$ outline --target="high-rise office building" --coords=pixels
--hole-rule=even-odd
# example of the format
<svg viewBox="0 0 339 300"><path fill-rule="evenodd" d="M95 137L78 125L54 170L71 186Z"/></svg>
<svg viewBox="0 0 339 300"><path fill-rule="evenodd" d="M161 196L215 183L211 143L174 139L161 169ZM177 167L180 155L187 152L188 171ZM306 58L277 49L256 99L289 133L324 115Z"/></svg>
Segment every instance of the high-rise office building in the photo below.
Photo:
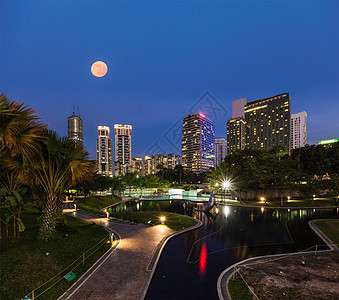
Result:
<svg viewBox="0 0 339 300"><path fill-rule="evenodd" d="M142 176L143 172L143 159L140 157L134 157L136 158L132 158L132 167L131 171L134 173L136 172L141 174Z"/></svg>
<svg viewBox="0 0 339 300"><path fill-rule="evenodd" d="M74 112L73 111L73 115L69 117L68 118L68 139L70 139L74 140L80 144L83 145L83 124L82 120L80 116L74 114Z"/></svg>
<svg viewBox="0 0 339 300"><path fill-rule="evenodd" d="M224 161L225 158L227 153L227 143L225 138L219 137L215 137L215 166Z"/></svg>
<svg viewBox="0 0 339 300"><path fill-rule="evenodd" d="M245 107L246 137L246 148L259 149L269 149L279 145L284 145L290 154L290 127L291 123L290 121L291 117L290 108L290 98L289 93L285 93L279 95L247 103Z"/></svg>
<svg viewBox="0 0 339 300"><path fill-rule="evenodd" d="M132 125L114 124L115 136L115 175L124 174L131 171L132 157L132 140L131 142L132 134Z"/></svg>
<svg viewBox="0 0 339 300"><path fill-rule="evenodd" d="M245 149L246 133L245 135L246 129L245 122L243 118L241 117L236 117L238 118L229 119L227 122L227 154L231 154L236 150L241 150Z"/></svg>
<svg viewBox="0 0 339 300"><path fill-rule="evenodd" d="M112 168L112 141L110 138L110 128L107 126L98 126L97 150L97 164L98 174L104 175L107 176L111 176L113 175Z"/></svg>
<svg viewBox="0 0 339 300"><path fill-rule="evenodd" d="M182 149L182 165L184 169L192 171L197 174L207 171L212 167L214 167L215 159L215 131L213 122L205 117L205 115L201 113L194 113L184 117L183 122Z"/></svg>
<svg viewBox="0 0 339 300"><path fill-rule="evenodd" d="M302 147L306 146L307 140L307 126L306 122L307 118L307 113L305 111L294 114L291 115L291 150Z"/></svg>

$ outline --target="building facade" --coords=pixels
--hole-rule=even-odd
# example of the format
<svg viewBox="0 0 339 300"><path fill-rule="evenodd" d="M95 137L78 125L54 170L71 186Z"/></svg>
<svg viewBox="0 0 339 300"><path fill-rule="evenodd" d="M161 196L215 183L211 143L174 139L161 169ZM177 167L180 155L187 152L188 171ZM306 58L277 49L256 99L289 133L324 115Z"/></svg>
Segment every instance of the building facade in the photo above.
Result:
<svg viewBox="0 0 339 300"><path fill-rule="evenodd" d="M113 175L112 168L112 141L110 138L110 128L107 126L98 126L97 150L97 170L98 174L104 175L107 176L111 176Z"/></svg>
<svg viewBox="0 0 339 300"><path fill-rule="evenodd" d="M176 165L180 164L180 157L179 155L171 154L164 155L162 154L158 154L153 156L145 156L144 161L144 175L146 176L151 174L155 174L161 169L166 169L164 168L170 169L174 169Z"/></svg>
<svg viewBox="0 0 339 300"><path fill-rule="evenodd" d="M227 154L231 154L236 150L241 150L245 149L246 139L246 131L245 120L241 117L236 117L238 118L233 118L228 120L227 123Z"/></svg>
<svg viewBox="0 0 339 300"><path fill-rule="evenodd" d="M306 125L307 117L307 113L304 111L299 113L293 114L291 116L291 150L302 147L306 146L307 142L307 123Z"/></svg>
<svg viewBox="0 0 339 300"><path fill-rule="evenodd" d="M232 119L242 117L240 118L244 118L244 110L245 106L247 103L247 98L241 98L241 99L233 101L232 104Z"/></svg>
<svg viewBox="0 0 339 300"><path fill-rule="evenodd" d="M131 171L132 163L132 125L114 124L115 138L115 175L124 174Z"/></svg>
<svg viewBox="0 0 339 300"><path fill-rule="evenodd" d="M174 169L176 165L179 165L180 163L180 155L176 155L172 153L171 154L167 154L166 157L166 168L169 169Z"/></svg>
<svg viewBox="0 0 339 300"><path fill-rule="evenodd" d="M216 137L215 140L215 165L216 167L219 163L223 162L227 154L227 142L225 138L220 137Z"/></svg>
<svg viewBox="0 0 339 300"><path fill-rule="evenodd" d="M154 167L154 157L152 156L145 156L144 159L144 176L151 175L151 174L155 174Z"/></svg>
<svg viewBox="0 0 339 300"><path fill-rule="evenodd" d="M270 149L279 145L284 145L289 153L291 148L290 141L290 128L291 124L290 101L289 93L286 93L247 103L245 107L246 137L246 148L259 149Z"/></svg>
<svg viewBox="0 0 339 300"><path fill-rule="evenodd" d="M81 118L80 117L80 116L75 115L73 111L73 115L69 117L68 118L68 139L74 140L80 144L83 145L83 123Z"/></svg>
<svg viewBox="0 0 339 300"><path fill-rule="evenodd" d="M131 171L134 173L136 172L141 174L142 176L143 172L143 159L140 157L134 157L136 158L132 158L132 167Z"/></svg>
<svg viewBox="0 0 339 300"><path fill-rule="evenodd" d="M215 165L215 130L213 122L207 118L201 113L194 113L184 117L183 122L182 149L182 165L184 169L192 171L197 174L208 171L212 167Z"/></svg>

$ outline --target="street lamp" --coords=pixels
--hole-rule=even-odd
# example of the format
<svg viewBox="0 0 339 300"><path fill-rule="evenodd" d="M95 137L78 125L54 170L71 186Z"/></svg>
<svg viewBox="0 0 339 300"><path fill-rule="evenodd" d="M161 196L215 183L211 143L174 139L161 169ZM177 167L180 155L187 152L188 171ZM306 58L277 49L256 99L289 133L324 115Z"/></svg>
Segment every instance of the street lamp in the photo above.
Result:
<svg viewBox="0 0 339 300"><path fill-rule="evenodd" d="M226 200L226 192L231 186L231 184L229 180L224 180L222 183L222 185L224 189L224 200Z"/></svg>

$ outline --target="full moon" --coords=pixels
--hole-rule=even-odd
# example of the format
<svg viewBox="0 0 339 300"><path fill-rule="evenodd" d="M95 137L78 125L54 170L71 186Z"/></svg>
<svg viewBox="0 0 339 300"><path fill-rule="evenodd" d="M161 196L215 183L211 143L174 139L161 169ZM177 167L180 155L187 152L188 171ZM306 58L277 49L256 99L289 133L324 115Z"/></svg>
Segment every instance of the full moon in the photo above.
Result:
<svg viewBox="0 0 339 300"><path fill-rule="evenodd" d="M108 68L106 64L104 62L100 61L96 61L96 62L92 64L91 69L92 74L96 77L102 77L106 75Z"/></svg>

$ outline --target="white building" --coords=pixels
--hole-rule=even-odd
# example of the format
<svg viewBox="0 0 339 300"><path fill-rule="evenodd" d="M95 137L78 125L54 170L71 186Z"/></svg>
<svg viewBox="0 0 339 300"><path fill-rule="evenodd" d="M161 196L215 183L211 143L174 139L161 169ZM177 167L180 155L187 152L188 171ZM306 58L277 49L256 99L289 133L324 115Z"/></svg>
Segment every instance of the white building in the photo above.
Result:
<svg viewBox="0 0 339 300"><path fill-rule="evenodd" d="M225 138L219 137L215 137L215 163L216 167L219 163L223 162L227 154L227 142Z"/></svg>
<svg viewBox="0 0 339 300"><path fill-rule="evenodd" d="M98 126L97 150L97 166L98 174L104 175L107 176L111 176L113 175L112 170L112 141L110 138L110 130L108 126Z"/></svg>
<svg viewBox="0 0 339 300"><path fill-rule="evenodd" d="M244 118L244 108L247 103L247 98L241 98L241 99L233 101L232 104L232 119L235 118L240 118L238 117Z"/></svg>
<svg viewBox="0 0 339 300"><path fill-rule="evenodd" d="M307 126L306 122L307 118L307 113L305 111L294 114L291 115L291 150L305 146L307 142Z"/></svg>
<svg viewBox="0 0 339 300"><path fill-rule="evenodd" d="M115 136L115 175L125 174L127 172L131 172L132 160L132 145L131 141L132 135L132 125L114 124Z"/></svg>

